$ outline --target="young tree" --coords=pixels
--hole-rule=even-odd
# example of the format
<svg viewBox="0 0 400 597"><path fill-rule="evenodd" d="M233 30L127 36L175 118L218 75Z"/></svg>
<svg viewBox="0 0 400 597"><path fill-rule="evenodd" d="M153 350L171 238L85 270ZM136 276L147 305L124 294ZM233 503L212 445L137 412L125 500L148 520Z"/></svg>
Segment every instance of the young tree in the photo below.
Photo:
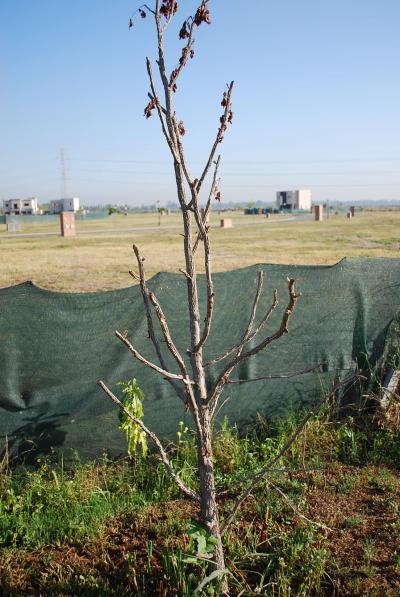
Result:
<svg viewBox="0 0 400 597"><path fill-rule="evenodd" d="M298 299L294 279L288 279L288 301L277 329L270 336L263 333L270 316L278 306L278 293L275 289L270 307L255 326L257 309L263 286L263 275L260 271L246 331L234 346L210 362L204 362L203 349L209 337L216 303L211 267L210 229L207 222L212 200L220 200L218 180L220 156L216 153L233 118L232 105L233 81L227 85L223 93L221 104L222 111L209 154L197 178L190 174L183 146L185 127L183 121L178 118L174 108L174 98L182 72L194 55L195 31L204 24L209 25L211 20L208 0L202 0L194 14L185 19L179 31L179 39L184 42L177 66L168 74L166 65L164 43L166 31L178 13L177 0L156 0L154 7L144 4L134 13L141 17L152 16L155 23L158 57L156 63L161 85L161 94L158 90L150 59L145 58L150 87L148 104L143 111L147 119L156 112L165 139L171 154L183 224L183 248L185 268L180 270L186 280L189 323L187 356L180 353L173 340L163 309L154 293L150 292L147 285L143 259L137 247L133 247L137 260L138 272L130 274L139 281L147 318L148 334L154 346L158 362L149 361L130 342L126 335L116 332L116 336L130 351L134 358L166 379L193 417L197 446L199 493L187 487L176 474L159 439L140 420L125 412L151 439L159 451L164 464L183 492L200 503L202 525L217 541L211 564L220 571L225 571L224 553L221 537L241 504L254 486L262 480L277 460L268 464L250 483L247 490L238 499L230 515L221 529L215 485L212 440L212 423L222 391L231 381L231 375L239 364L252 357L289 332L288 325ZM196 262L199 258L203 259L207 291L206 311L202 318L200 311ZM211 387L207 387L205 369L223 361L222 370L217 374ZM171 371L167 366L163 351L166 347L176 362L178 373ZM103 382L99 381L99 385L106 394L124 410L120 401ZM212 178L202 210L199 201L209 174ZM155 329L155 321L160 328L165 342L161 345ZM223 581L222 592L227 592L226 577ZM135 25L131 18L130 27Z"/></svg>

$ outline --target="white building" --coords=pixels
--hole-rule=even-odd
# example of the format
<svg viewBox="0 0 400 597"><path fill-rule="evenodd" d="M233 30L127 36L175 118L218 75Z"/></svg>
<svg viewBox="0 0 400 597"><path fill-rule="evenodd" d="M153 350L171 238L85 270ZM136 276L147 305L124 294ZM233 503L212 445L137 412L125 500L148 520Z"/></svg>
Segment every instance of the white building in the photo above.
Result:
<svg viewBox="0 0 400 597"><path fill-rule="evenodd" d="M280 211L282 209L305 210L309 211L311 208L311 191L308 189L304 189L300 190L280 191L276 192L276 201L277 207Z"/></svg>
<svg viewBox="0 0 400 597"><path fill-rule="evenodd" d="M65 198L56 200L52 200L50 204L50 209L51 213L56 214L60 213L63 211L68 211L75 212L79 210L79 198L75 197L71 198Z"/></svg>
<svg viewBox="0 0 400 597"><path fill-rule="evenodd" d="M31 197L26 199L12 199L3 201L3 210L5 215L34 215L38 213L38 203L36 197Z"/></svg>

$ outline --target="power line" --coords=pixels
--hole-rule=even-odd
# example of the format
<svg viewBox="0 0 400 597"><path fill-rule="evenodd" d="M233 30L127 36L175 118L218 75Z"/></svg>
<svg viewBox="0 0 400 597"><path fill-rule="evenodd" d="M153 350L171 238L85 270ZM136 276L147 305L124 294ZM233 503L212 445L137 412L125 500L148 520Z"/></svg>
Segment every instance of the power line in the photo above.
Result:
<svg viewBox="0 0 400 597"><path fill-rule="evenodd" d="M400 174L400 169L395 170L390 170L386 171L380 170L370 171L372 170L364 171L355 170L353 171L333 171L329 172L319 171L305 171L273 172L266 172L233 171L223 171L223 176L290 176L319 175L323 176L330 175L351 175L355 174L360 175L373 175L378 174L383 175ZM107 174L120 174L143 175L164 175L173 176L173 171L163 172L159 170L106 170L99 168L74 168L73 171L84 172L97 172Z"/></svg>
<svg viewBox="0 0 400 597"><path fill-rule="evenodd" d="M341 188L374 187L400 187L400 182L396 181L392 183L353 183L345 184L347 183L337 184L314 184L309 182L303 185L305 187L320 188L343 187ZM149 186L149 181L127 180L119 180L103 179L102 181L92 178L84 179L86 178L74 178L74 181L79 182L87 182L91 183L95 182L130 185L131 186ZM245 188L284 188L288 186L287 182L271 184L243 184L227 183L225 180L224 187ZM150 184L153 186L165 186L166 182L157 182L155 181ZM171 180L171 186L173 186L173 182Z"/></svg>
<svg viewBox="0 0 400 597"><path fill-rule="evenodd" d="M333 163L346 163L357 162L361 163L386 162L400 162L400 156L395 156L393 157L365 158L360 157L348 158L305 159L285 160L233 160L227 159L225 163L238 163L243 164L247 163L258 164L297 164ZM77 157L68 157L68 162L72 161L91 162L127 163L144 164L153 164L157 163L166 164L170 164L171 160L157 160L151 159L147 160L139 159L129 159L99 158ZM192 163L204 163L204 160L188 160Z"/></svg>
<svg viewBox="0 0 400 597"><path fill-rule="evenodd" d="M61 197L65 198L66 196L67 198L67 189L66 180L67 182L66 174L65 157L65 153L64 148L60 148L60 163L61 185Z"/></svg>

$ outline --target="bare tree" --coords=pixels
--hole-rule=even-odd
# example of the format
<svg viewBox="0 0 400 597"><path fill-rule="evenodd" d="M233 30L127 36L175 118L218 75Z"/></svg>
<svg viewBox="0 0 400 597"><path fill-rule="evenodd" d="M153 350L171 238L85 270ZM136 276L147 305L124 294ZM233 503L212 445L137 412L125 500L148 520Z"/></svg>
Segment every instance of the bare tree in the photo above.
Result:
<svg viewBox="0 0 400 597"><path fill-rule="evenodd" d="M147 287L143 258L137 247L133 246L139 271L130 273L140 284L147 320L149 337L153 344L158 362L149 361L133 346L125 334L116 331L117 336L137 360L160 375L169 382L193 418L197 445L199 493L186 486L176 474L158 438L139 420L133 419L154 443L164 464L183 492L200 503L202 524L210 535L217 539L212 565L221 571L225 571L225 564L215 483L212 441L212 422L222 393L227 384L242 381L230 379L239 364L262 351L288 333L288 326L299 296L296 292L294 279L288 279L288 298L278 328L267 336L265 329L271 315L278 307L278 293L275 288L270 306L264 315L256 317L264 281L263 272L259 274L252 307L245 332L239 341L223 354L209 362L204 362L203 349L210 335L216 299L211 271L210 229L207 223L212 201L220 199L218 177L220 158L217 151L233 118L232 103L233 81L225 86L221 102L221 113L208 156L197 178L190 174L183 144L185 124L178 118L174 108L174 96L182 72L194 55L195 31L203 24L210 24L209 0L202 0L194 14L185 19L178 35L184 43L178 65L167 74L164 45L164 37L179 8L176 0L155 0L154 7L144 4L139 7L136 14L141 17L152 16L155 22L158 56L156 62L162 93L158 90L150 59L146 57L146 66L149 79L149 101L144 112L148 119L155 109L172 158L177 192L183 223L183 249L185 268L180 270L186 280L189 323L188 338L189 348L185 356L180 353L172 337L165 314L157 298ZM203 260L207 292L206 311L202 318L200 311L196 262L199 258ZM207 388L205 370L220 362L225 362L211 387ZM178 372L170 371L164 355L166 348L175 360ZM225 530L249 491L248 489L238 500L224 526ZM267 465L250 483L251 489L264 478L272 466ZM98 385L122 409L122 403L101 380ZM208 177L211 178L203 209L200 208L200 197ZM164 342L160 343L155 328L160 327ZM228 589L226 578L221 587L225 594ZM132 18L129 26L135 26Z"/></svg>

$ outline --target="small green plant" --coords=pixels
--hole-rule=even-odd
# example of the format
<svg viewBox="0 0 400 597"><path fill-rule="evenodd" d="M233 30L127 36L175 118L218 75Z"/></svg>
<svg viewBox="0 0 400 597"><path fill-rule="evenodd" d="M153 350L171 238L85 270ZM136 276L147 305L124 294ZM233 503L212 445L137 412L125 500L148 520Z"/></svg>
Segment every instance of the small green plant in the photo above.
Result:
<svg viewBox="0 0 400 597"><path fill-rule="evenodd" d="M345 524L346 528L354 528L358 527L362 524L362 520L361 516L357 515L347 518L344 522L344 526Z"/></svg>
<svg viewBox="0 0 400 597"><path fill-rule="evenodd" d="M368 449L368 438L365 432L355 428L354 420L352 417L348 417L344 425L341 426L338 432L339 457L344 463L356 465L363 463Z"/></svg>
<svg viewBox="0 0 400 597"><path fill-rule="evenodd" d="M183 561L186 563L191 563L196 564L201 563L208 559L212 556L215 546L219 542L215 537L210 536L204 528L198 524L192 523L189 527L186 533L188 537L188 544L185 557Z"/></svg>
<svg viewBox="0 0 400 597"><path fill-rule="evenodd" d="M400 571L400 553L396 553L394 556L394 565L396 570Z"/></svg>
<svg viewBox="0 0 400 597"><path fill-rule="evenodd" d="M375 489L383 493L390 492L394 492L396 485L392 477L389 472L385 469L379 469L374 475L369 478L368 484Z"/></svg>
<svg viewBox="0 0 400 597"><path fill-rule="evenodd" d="M187 426L185 426L183 421L179 421L179 428L177 432L178 444L178 452L181 447L183 447L187 440L188 435L187 435L189 430Z"/></svg>
<svg viewBox="0 0 400 597"><path fill-rule="evenodd" d="M363 558L364 564L362 568L363 573L368 577L373 576L376 572L376 568L372 564L373 559L376 557L376 548L374 540L372 538L368 538L364 540L363 554Z"/></svg>
<svg viewBox="0 0 400 597"><path fill-rule="evenodd" d="M354 489L357 483L357 477L352 474L343 473L338 475L335 481L334 486L337 493L346 494L351 493Z"/></svg>
<svg viewBox="0 0 400 597"><path fill-rule="evenodd" d="M147 454L148 448L146 435L139 425L130 418L126 412L120 409L119 416L120 423L119 427L124 433L127 443L127 450L129 458L136 459L138 447L140 447L144 458ZM142 401L144 397L144 393L139 386L135 378L127 382L121 382L123 396L122 403L124 407L131 415L137 419L142 419L144 415Z"/></svg>

